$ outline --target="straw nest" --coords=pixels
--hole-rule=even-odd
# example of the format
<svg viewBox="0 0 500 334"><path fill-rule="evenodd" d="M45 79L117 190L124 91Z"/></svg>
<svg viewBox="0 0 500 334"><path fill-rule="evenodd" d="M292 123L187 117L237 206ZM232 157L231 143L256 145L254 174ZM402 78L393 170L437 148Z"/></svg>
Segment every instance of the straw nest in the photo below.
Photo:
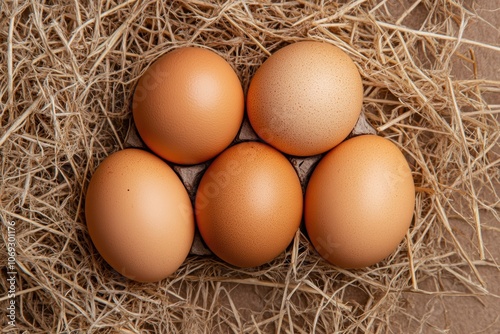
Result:
<svg viewBox="0 0 500 334"><path fill-rule="evenodd" d="M1 332L53 333L57 332L118 333L312 333L384 333L391 330L392 315L406 311L402 302L405 292L439 295L492 296L481 274L481 267L499 268L483 238L486 233L499 233L500 130L498 117L499 105L488 98L500 93L500 82L478 78L475 52L486 49L498 56L500 47L464 38L467 25L481 20L472 7L455 0L403 2L366 0L329 2L300 0L271 3L259 1L178 1L170 2L129 0L124 2L106 1L3 1L0 16L0 145L1 157L0 210L2 241L8 243L8 222L15 222L16 327L9 327L7 316L0 316ZM265 266L242 270L226 265L212 256L191 254L175 275L158 283L144 284L129 281L113 271L96 252L87 232L83 209L87 184L100 162L111 153L130 145L133 125L129 103L138 78L157 57L174 48L189 45L208 47L224 57L236 70L246 91L253 73L268 56L286 44L305 39L329 42L345 50L358 66L365 88L364 115L377 132L397 144L409 160L417 189L415 214L411 229L395 253L381 263L365 269L349 271L337 268L320 259L300 230L286 252ZM11 300L8 295L8 255L3 246L0 255L1 314ZM467 71L460 80L451 73L458 60ZM203 166L189 173L176 168L184 179L203 170ZM490 215L489 225L483 222L483 216ZM308 171L300 171L304 180Z"/></svg>

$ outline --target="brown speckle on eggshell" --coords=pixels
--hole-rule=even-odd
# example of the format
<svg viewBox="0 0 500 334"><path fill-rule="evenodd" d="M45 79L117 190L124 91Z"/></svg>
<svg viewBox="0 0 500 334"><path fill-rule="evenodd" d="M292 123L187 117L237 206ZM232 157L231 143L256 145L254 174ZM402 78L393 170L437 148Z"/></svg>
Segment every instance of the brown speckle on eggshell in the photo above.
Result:
<svg viewBox="0 0 500 334"><path fill-rule="evenodd" d="M311 41L304 41L288 45L277 51L263 63L252 78L247 95L247 111L251 125L260 137L274 147L287 154L299 156L310 156L326 152L346 138L353 128L360 114L363 100L363 87L360 75L355 64L347 54L337 47L326 43Z"/></svg>

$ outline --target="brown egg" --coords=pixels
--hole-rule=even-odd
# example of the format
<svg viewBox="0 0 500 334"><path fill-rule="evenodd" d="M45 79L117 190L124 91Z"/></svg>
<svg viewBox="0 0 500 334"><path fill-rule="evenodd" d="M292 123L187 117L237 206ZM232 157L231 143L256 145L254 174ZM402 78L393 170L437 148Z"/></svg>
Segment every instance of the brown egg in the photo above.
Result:
<svg viewBox="0 0 500 334"><path fill-rule="evenodd" d="M309 237L315 248L327 261L344 268L359 268L372 265L384 259L394 251L405 236L412 220L415 201L415 189L410 168L405 158L396 145L384 138L371 135L364 135L347 140L330 151L319 163L312 174L307 187L305 201L305 223Z"/></svg>
<svg viewBox="0 0 500 334"><path fill-rule="evenodd" d="M196 164L211 159L227 147L235 137L241 125L244 111L244 96L240 81L233 69L224 59L215 53L204 48L184 47L167 53L152 64L139 80L134 94L132 107L134 120L139 133L146 145L157 154L165 159L178 164Z"/></svg>
<svg viewBox="0 0 500 334"><path fill-rule="evenodd" d="M247 111L252 127L261 138L284 153L300 156L309 156L325 152L343 141L353 128L360 114L363 100L363 88L360 75L355 65L349 56L337 47L326 43L308 41L291 44L279 50L265 61L251 80L247 96Z"/></svg>
<svg viewBox="0 0 500 334"><path fill-rule="evenodd" d="M244 142L231 147L215 159L202 177L196 196L195 207L196 220L201 236L211 250L224 261L239 267L251 267L260 265L270 261L283 252L290 243L299 227L302 216L303 198L299 178L289 161L280 153L267 145L256 142Z"/></svg>
<svg viewBox="0 0 500 334"><path fill-rule="evenodd" d="M194 218L191 203L186 190L177 175L164 161L150 153L137 149L126 149L112 154L103 161L92 176L86 196L85 210L86 220L90 236L95 246L104 259L117 271L128 278L142 282L158 281L174 273L180 266L187 256L194 238Z"/></svg>

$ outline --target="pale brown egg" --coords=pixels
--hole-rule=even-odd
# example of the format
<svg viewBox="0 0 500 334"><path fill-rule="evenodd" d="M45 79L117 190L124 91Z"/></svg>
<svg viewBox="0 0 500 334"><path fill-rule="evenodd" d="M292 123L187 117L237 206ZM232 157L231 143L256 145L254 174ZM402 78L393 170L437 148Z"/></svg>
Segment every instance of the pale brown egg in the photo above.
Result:
<svg viewBox="0 0 500 334"><path fill-rule="evenodd" d="M285 250L290 243L299 227L302 218L303 198L299 179L292 165L282 154L269 146L258 142L244 142L231 147L216 158L202 177L196 194L195 207L196 220L201 236L209 248L224 261L239 267L253 267L269 262Z"/></svg>
<svg viewBox="0 0 500 334"><path fill-rule="evenodd" d="M305 201L305 222L309 238L320 255L333 264L346 268L359 268L373 265L390 255L398 246L407 232L411 223L415 204L415 188L410 168L403 154L391 141L375 135L364 135L349 139L331 150L318 164L312 174L307 187Z"/></svg>
<svg viewBox="0 0 500 334"><path fill-rule="evenodd" d="M247 96L247 112L252 127L261 138L284 153L299 156L308 156L323 153L337 145L346 138L353 128L360 114L363 100L363 88L361 78L356 66L349 56L342 50L330 44L320 42L306 41L291 44L279 50L267 59L257 71L251 81Z"/></svg>
<svg viewBox="0 0 500 334"><path fill-rule="evenodd" d="M126 149L112 154L103 161L92 176L86 195L85 213L89 234L95 246L104 259L117 271L128 278L142 282L158 281L169 276L179 268L187 256L193 241L195 225L192 206L186 190L177 175L164 161L152 154L138 149Z"/></svg>
<svg viewBox="0 0 500 334"><path fill-rule="evenodd" d="M244 94L238 77L230 65L221 57L210 50L194 47L183 47L167 53L154 62L141 77L134 93L132 108L134 120L139 133L146 145L158 155L169 161L180 164L196 164L211 159L227 147L235 137L241 125L244 111Z"/></svg>

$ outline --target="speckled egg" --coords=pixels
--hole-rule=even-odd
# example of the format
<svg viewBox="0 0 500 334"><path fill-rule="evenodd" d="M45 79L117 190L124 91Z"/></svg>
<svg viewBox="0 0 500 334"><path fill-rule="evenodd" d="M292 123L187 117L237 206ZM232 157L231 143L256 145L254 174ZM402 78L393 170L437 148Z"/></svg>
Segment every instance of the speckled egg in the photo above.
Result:
<svg viewBox="0 0 500 334"><path fill-rule="evenodd" d="M142 139L151 150L166 160L179 164L197 164L213 158L228 146L235 137L241 125L244 111L244 96L242 87L238 77L230 65L220 56L211 50L195 47L183 47L167 53L154 62L141 77L134 93L132 107L135 124Z"/></svg>
<svg viewBox="0 0 500 334"><path fill-rule="evenodd" d="M231 147L216 158L202 177L196 194L195 207L196 220L201 236L209 248L221 259L233 265L241 267L253 267L269 262L285 250L290 243L298 229L302 218L303 198L299 179L292 165L281 153L267 145L256 142L244 142Z"/></svg>
<svg viewBox="0 0 500 334"><path fill-rule="evenodd" d="M310 240L320 255L333 264L346 268L359 268L372 265L384 259L395 250L407 233L412 220L415 202L415 188L410 168L404 156L395 144L384 138L372 135L364 135L346 140L324 156L314 170L308 183L305 199L305 223Z"/></svg>
<svg viewBox="0 0 500 334"><path fill-rule="evenodd" d="M247 95L247 110L250 123L258 135L271 145L285 153L298 156L309 156L325 152L338 144L347 137L353 128L360 114L363 100L363 87L360 75L355 64L345 52L330 44L311 41L305 41L288 45L277 51L263 63L252 78Z"/></svg>
<svg viewBox="0 0 500 334"><path fill-rule="evenodd" d="M85 206L85 213L89 234L95 246L103 258L117 271L126 277L141 282L149 282L158 281L169 276L177 270L186 258L193 242L195 226L192 207L188 194L181 181L172 169L163 161L155 155L139 149L126 149L109 155L99 166L91 178L86 195Z"/></svg>

